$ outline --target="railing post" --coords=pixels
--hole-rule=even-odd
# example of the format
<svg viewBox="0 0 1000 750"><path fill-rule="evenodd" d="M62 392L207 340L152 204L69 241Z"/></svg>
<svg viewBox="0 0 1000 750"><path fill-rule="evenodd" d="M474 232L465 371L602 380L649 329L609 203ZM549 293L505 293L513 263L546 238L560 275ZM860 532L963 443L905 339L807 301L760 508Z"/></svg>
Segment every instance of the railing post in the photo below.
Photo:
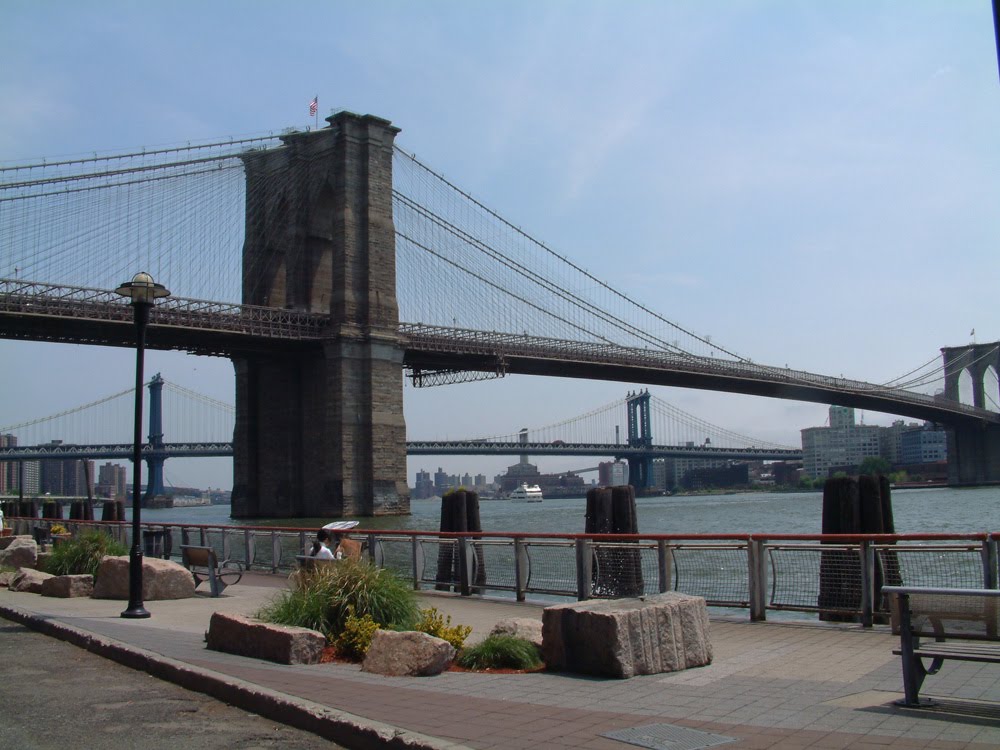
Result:
<svg viewBox="0 0 1000 750"><path fill-rule="evenodd" d="M580 602L591 598L592 592L592 577L593 549L592 540L580 538L576 540L577 596Z"/></svg>
<svg viewBox="0 0 1000 750"><path fill-rule="evenodd" d="M375 533L369 533L367 537L368 555L369 561L373 566L377 566L377 538Z"/></svg>
<svg viewBox="0 0 1000 750"><path fill-rule="evenodd" d="M991 534L984 541L981 550L983 573L983 581L985 589L995 589L1000 588L998 584L998 570L997 543Z"/></svg>
<svg viewBox="0 0 1000 750"><path fill-rule="evenodd" d="M281 539L278 532L272 531L270 532L271 540L271 554L272 558L271 571L273 573L277 573L282 555Z"/></svg>
<svg viewBox="0 0 1000 750"><path fill-rule="evenodd" d="M767 551L765 541L751 538L748 543L749 588L750 610L751 621L766 621L766 594L768 582L766 559Z"/></svg>
<svg viewBox="0 0 1000 750"><path fill-rule="evenodd" d="M470 556L471 548L466 537L463 536L458 538L459 576L460 592L462 596L471 596L471 580L472 566Z"/></svg>
<svg viewBox="0 0 1000 750"><path fill-rule="evenodd" d="M307 545L306 536L306 532L302 531L299 534L299 548L298 555L303 555L307 554L306 549L306 543Z"/></svg>
<svg viewBox="0 0 1000 750"><path fill-rule="evenodd" d="M255 560L255 534L250 529L244 530L245 558L245 567L248 571L250 569Z"/></svg>
<svg viewBox="0 0 1000 750"><path fill-rule="evenodd" d="M528 575L530 568L530 562L528 557L527 546L522 538L515 538L514 545L515 578L516 600L522 602L526 600L526 590L528 582Z"/></svg>
<svg viewBox="0 0 1000 750"><path fill-rule="evenodd" d="M671 590L671 578L672 558L671 553L666 541L661 539L657 541L658 582L659 586L659 593L665 593Z"/></svg>
<svg viewBox="0 0 1000 750"><path fill-rule="evenodd" d="M860 542L859 552L861 567L861 623L863 627L870 628L873 624L873 614L875 593L874 588L875 579L874 568L874 550L870 539Z"/></svg>
<svg viewBox="0 0 1000 750"><path fill-rule="evenodd" d="M205 527L199 527L199 546L207 546L206 531Z"/></svg>
<svg viewBox="0 0 1000 750"><path fill-rule="evenodd" d="M189 530L186 526L181 529L181 542L182 546L190 546L190 535Z"/></svg>
<svg viewBox="0 0 1000 750"><path fill-rule="evenodd" d="M413 587L415 591L419 591L421 582L421 573L419 565L419 558L420 538L414 533L411 537L411 557L413 576Z"/></svg>

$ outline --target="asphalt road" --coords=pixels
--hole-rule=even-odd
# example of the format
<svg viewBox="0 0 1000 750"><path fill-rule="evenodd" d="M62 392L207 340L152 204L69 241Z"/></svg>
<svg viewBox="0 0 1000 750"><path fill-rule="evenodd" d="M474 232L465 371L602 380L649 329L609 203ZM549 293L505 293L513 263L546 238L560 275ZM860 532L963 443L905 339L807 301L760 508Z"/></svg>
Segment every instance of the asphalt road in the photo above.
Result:
<svg viewBox="0 0 1000 750"><path fill-rule="evenodd" d="M173 750L184 748L239 750L341 748L314 734L287 727L121 665L54 638L39 634L19 625L0 618L0 748L7 750Z"/></svg>

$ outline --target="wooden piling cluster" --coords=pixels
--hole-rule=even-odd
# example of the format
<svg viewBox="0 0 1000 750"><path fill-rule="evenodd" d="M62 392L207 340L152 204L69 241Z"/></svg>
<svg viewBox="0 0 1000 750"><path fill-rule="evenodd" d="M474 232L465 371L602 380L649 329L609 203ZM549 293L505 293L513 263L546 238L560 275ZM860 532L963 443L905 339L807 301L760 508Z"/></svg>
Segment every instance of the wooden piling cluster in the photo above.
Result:
<svg viewBox="0 0 1000 750"><path fill-rule="evenodd" d="M123 501L114 501L108 500L103 503L101 519L103 521L122 522L126 521L125 512L125 505Z"/></svg>
<svg viewBox="0 0 1000 750"><path fill-rule="evenodd" d="M442 496L440 525L438 529L442 532L482 532L478 492L460 489L447 492ZM463 566L459 551L463 548L453 540L448 539L440 541L438 549L438 562L435 589L446 591L461 591L462 570ZM482 547L477 545L475 549L475 562L472 593L481 593L486 580L486 571L484 553Z"/></svg>
<svg viewBox="0 0 1000 750"><path fill-rule="evenodd" d="M599 545L593 559L593 592L596 596L617 598L640 596L645 591L641 563L641 550L621 547L637 543L633 541L623 541L608 545ZM590 488L587 493L585 524L585 534L637 534L638 530L634 488L630 485Z"/></svg>
<svg viewBox="0 0 1000 750"><path fill-rule="evenodd" d="M889 480L883 476L863 475L859 477L837 477L828 479L824 486L822 517L822 534L895 534ZM821 553L819 599L820 619L834 621L853 621L856 617L831 610L857 610L861 605L862 560L856 551L830 550ZM883 585L901 585L898 563L893 555L885 555L885 570L876 562L874 570L874 589L877 595ZM883 609L879 606L881 597L876 595L876 608Z"/></svg>

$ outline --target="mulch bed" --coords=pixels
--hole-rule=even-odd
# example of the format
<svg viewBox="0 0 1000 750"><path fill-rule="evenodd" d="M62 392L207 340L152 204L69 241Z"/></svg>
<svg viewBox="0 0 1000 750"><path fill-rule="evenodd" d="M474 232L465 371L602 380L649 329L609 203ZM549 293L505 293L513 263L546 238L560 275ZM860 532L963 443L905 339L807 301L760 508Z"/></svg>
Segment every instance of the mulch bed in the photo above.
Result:
<svg viewBox="0 0 1000 750"><path fill-rule="evenodd" d="M452 663L446 671L455 672L475 672L491 674L526 674L540 672L545 670L544 664L537 668L528 670L510 669L484 669L478 670L468 669ZM327 646L323 651L320 661L320 663L358 664L355 661L339 656L334 646Z"/></svg>

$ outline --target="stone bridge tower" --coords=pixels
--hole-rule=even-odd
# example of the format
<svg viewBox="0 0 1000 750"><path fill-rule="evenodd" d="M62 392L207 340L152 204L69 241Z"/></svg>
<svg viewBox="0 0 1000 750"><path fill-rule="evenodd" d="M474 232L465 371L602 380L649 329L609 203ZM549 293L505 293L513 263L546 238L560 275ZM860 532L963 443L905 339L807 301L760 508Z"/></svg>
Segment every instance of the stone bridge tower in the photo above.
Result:
<svg viewBox="0 0 1000 750"><path fill-rule="evenodd" d="M971 425L957 425L948 427L948 447L949 485L1000 483L1000 425L989 423ZM987 408L985 376L992 366L994 373L1000 373L1000 342L941 348L945 372L945 399L960 401L959 387L961 374L967 371L971 377L973 389L973 405L980 408ZM1000 403L1000 391L990 394L993 403Z"/></svg>
<svg viewBox="0 0 1000 750"><path fill-rule="evenodd" d="M247 186L246 235L243 253L243 297L244 303L330 315L327 337L315 348L233 357L236 374L233 517L335 517L409 513L403 404L402 350L398 334L392 192L393 141L398 129L382 118L343 112L327 118L329 128L284 136L282 147L244 154Z"/></svg>

